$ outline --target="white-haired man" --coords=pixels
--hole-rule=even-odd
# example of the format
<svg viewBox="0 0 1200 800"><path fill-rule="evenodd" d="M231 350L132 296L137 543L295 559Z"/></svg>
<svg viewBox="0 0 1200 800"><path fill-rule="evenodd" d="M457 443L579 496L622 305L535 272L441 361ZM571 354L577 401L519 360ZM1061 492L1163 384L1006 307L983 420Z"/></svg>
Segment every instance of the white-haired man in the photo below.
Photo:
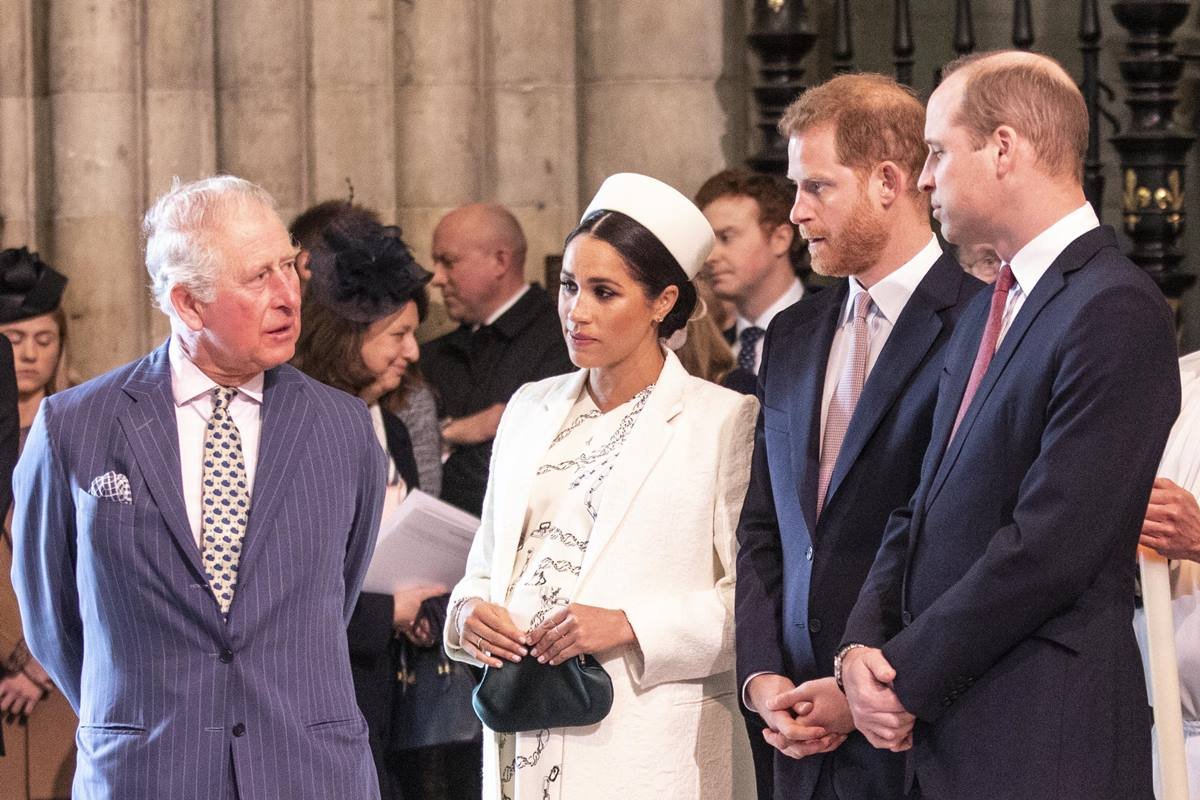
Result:
<svg viewBox="0 0 1200 800"><path fill-rule="evenodd" d="M288 365L299 330L298 253L265 190L238 178L224 176L173 187L145 216L146 258L156 302L171 320L171 339L148 356L43 402L17 471L14 582L29 632L28 644L80 715L74 797L118 800L379 797L375 772L350 677L345 630L376 535L384 485L383 457L362 402L314 382Z"/></svg>

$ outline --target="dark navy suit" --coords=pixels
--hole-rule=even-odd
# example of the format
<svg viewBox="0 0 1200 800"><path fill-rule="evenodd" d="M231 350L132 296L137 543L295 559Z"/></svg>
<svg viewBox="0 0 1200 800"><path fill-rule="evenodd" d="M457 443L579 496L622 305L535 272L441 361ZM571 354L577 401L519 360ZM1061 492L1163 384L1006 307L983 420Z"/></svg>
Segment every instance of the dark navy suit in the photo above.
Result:
<svg viewBox="0 0 1200 800"><path fill-rule="evenodd" d="M1139 655L1132 628L1136 544L1157 464L1181 399L1172 317L1153 281L1120 254L1111 228L1086 232L1069 245L1037 282L1002 340L953 441L948 441L988 314L990 292L980 296L965 315L947 349L930 446L917 492L908 508L893 514L883 546L848 623L843 639L880 647L897 672L895 690L905 707L918 717L907 765L925 799L1150 800L1151 792L1150 717Z"/></svg>
<svg viewBox="0 0 1200 800"><path fill-rule="evenodd" d="M756 672L780 673L797 683L832 675L833 659L848 615L878 549L890 511L906 504L917 484L922 456L928 441L945 347L964 308L983 285L964 273L955 260L945 254L934 263L904 307L865 384L833 471L823 514L816 519L822 397L830 348L847 298L848 284L806 298L776 317L766 338L758 395L762 404L749 489L740 521L736 601L737 665L740 684ZM846 798L893 798L902 794L903 757L875 750L855 732L834 753L797 760L774 754L775 798L809 800L814 794L823 768L822 795Z"/></svg>
<svg viewBox="0 0 1200 800"><path fill-rule="evenodd" d="M235 595L226 622L209 589L186 514L166 344L143 359L43 401L16 472L14 580L32 650L80 716L75 800L311 800L379 797L364 720L355 703L345 632L378 528L385 479L384 458L362 401L315 382L285 364L265 374L259 457ZM88 490L93 478L111 471L127 476L133 503L95 497Z"/></svg>

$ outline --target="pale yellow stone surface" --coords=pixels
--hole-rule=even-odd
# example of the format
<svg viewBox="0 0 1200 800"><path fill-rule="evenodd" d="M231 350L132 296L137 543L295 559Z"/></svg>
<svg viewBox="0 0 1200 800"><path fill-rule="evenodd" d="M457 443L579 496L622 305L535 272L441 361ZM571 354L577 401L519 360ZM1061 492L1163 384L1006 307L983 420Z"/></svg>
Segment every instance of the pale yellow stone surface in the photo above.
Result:
<svg viewBox="0 0 1200 800"><path fill-rule="evenodd" d="M82 376L91 376L121 364L150 347L147 332L151 308L145 286L148 280L139 258L139 237L137 227L124 215L96 216L82 218L59 217L54 220L53 233L55 244L54 266L70 278L65 299L70 328L72 363Z"/></svg>
<svg viewBox="0 0 1200 800"><path fill-rule="evenodd" d="M664 181L690 196L707 177L725 166L725 159L720 147L725 115L715 95L711 81L687 81L665 85L657 83L602 84L591 86L585 96L583 146L585 168L582 178L583 189L589 197L609 174L626 171L641 172Z"/></svg>
<svg viewBox="0 0 1200 800"><path fill-rule="evenodd" d="M276 196L285 221L313 202L345 196L348 177L358 200L400 224L418 259L428 266L432 229L447 210L472 201L498 201L514 209L529 239L526 276L542 283L545 256L561 252L562 240L604 175L631 168L661 177L689 193L730 154L730 106L740 89L730 84L728 23L737 3L688 0L663 4L632 0L438 0L217 0L192 4L159 0L0 0L0 213L7 217L4 245L37 240L44 255L73 278L66 302L76 330L75 364L87 376L143 353L166 336L166 318L150 309L139 242L139 217L176 174L185 179L226 171L259 182ZM421 334L448 329L436 311Z"/></svg>

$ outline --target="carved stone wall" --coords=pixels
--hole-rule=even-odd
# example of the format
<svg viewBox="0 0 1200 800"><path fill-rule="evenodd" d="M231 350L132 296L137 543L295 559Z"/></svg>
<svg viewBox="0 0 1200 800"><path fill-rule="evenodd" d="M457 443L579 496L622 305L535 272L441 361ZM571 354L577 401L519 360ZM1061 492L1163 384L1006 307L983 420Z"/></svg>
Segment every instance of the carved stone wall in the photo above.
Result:
<svg viewBox="0 0 1200 800"><path fill-rule="evenodd" d="M432 227L444 212L467 201L494 200L510 206L525 226L530 245L527 274L541 280L545 255L560 251L563 237L603 177L618 170L643 170L692 193L708 174L745 156L743 7L736 0L647 3L640 0L221 0L181 3L171 0L0 0L0 215L4 216L3 247L29 244L72 279L66 301L72 327L72 359L79 373L89 377L147 351L166 335L165 319L150 307L140 249L139 220L147 205L178 175L185 180L216 172L232 172L264 184L276 197L286 219L312 203L348 193L402 225L417 254L427 262Z"/></svg>

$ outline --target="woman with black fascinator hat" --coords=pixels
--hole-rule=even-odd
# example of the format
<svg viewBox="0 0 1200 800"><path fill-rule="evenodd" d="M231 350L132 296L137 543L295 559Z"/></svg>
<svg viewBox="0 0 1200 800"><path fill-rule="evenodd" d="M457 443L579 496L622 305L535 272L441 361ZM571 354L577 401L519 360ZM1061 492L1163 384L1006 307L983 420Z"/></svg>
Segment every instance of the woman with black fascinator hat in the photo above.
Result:
<svg viewBox="0 0 1200 800"><path fill-rule="evenodd" d="M74 767L76 718L67 701L25 647L17 601L11 585L12 539L9 531L10 509L0 545L0 645L0 718L3 722L6 757L0 760L0 796L16 800L70 797ZM12 343L16 380L21 446L44 397L68 386L65 351L67 318L60 305L68 279L25 248L0 250L0 332Z"/></svg>
<svg viewBox="0 0 1200 800"><path fill-rule="evenodd" d="M293 364L315 379L358 396L369 406L380 444L390 457L384 518L421 482L409 430L388 405L420 355L414 333L427 307L425 285L432 275L417 264L397 228L381 225L368 214L336 215L310 244L309 277L302 305L302 324ZM479 796L478 726L471 712L469 690L475 679L466 668L448 662L436 640L445 614L448 588L431 585L402 590L393 595L364 592L357 603L348 632L356 694L367 722L384 800Z"/></svg>

